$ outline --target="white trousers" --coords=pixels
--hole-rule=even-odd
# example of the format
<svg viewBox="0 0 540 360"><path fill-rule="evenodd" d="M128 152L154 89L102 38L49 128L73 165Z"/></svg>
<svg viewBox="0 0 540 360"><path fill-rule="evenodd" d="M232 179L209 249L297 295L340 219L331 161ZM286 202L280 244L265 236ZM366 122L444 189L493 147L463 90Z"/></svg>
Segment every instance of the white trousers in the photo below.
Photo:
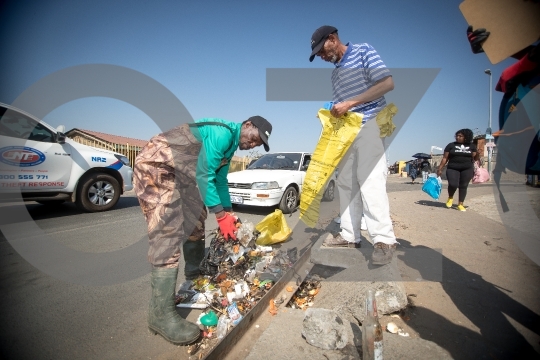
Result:
<svg viewBox="0 0 540 360"><path fill-rule="evenodd" d="M386 189L387 170L386 165L386 159L383 141L379 136L379 127L374 119L364 124L349 150L339 164L339 174L337 182L340 202L341 224L341 235L343 239L352 242L359 242L361 238L361 219L364 214L368 232L374 243L381 242L388 244L395 244L396 240L390 216L389 205Z"/></svg>

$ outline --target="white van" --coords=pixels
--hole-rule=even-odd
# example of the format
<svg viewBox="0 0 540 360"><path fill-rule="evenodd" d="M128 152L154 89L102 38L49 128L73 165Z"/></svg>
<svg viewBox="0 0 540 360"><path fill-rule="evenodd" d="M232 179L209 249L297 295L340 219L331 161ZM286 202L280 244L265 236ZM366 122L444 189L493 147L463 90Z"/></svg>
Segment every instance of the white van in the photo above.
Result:
<svg viewBox="0 0 540 360"><path fill-rule="evenodd" d="M3 202L21 198L25 201L37 201L38 203L52 205L68 201L75 202L80 209L87 212L95 212L108 210L115 206L121 194L132 189L132 169L129 164L129 159L121 154L80 144L66 137L62 125L55 129L42 121L14 107L0 103L0 198Z"/></svg>

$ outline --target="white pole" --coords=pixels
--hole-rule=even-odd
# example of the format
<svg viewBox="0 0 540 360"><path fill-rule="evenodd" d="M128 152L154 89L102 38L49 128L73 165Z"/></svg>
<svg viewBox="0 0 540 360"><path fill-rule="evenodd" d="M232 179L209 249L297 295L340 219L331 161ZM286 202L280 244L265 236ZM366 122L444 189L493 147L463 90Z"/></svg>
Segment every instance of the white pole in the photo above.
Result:
<svg viewBox="0 0 540 360"><path fill-rule="evenodd" d="M491 160L492 148L490 145L492 138L492 127L491 129L492 123L492 73L490 69L485 69L485 73L489 75L489 113L488 128L486 131L486 143L488 154L488 172L491 178Z"/></svg>
<svg viewBox="0 0 540 360"><path fill-rule="evenodd" d="M492 137L492 84L492 75L490 71L489 80L489 93L490 91L489 98L489 122L490 134ZM491 178L492 166L492 152L493 148L490 146L488 150L488 172ZM490 144L492 141L492 139L490 139Z"/></svg>

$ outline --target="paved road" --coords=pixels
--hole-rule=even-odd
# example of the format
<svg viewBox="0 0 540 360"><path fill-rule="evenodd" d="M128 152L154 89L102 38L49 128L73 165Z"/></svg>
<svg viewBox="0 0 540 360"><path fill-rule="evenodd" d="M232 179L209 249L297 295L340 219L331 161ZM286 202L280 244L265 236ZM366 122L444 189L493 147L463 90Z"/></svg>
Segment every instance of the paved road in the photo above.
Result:
<svg viewBox="0 0 540 360"><path fill-rule="evenodd" d="M112 211L95 214L85 214L78 212L72 204L51 208L36 204L0 206L1 219L18 212L30 215L29 221L20 221L10 225L0 222L4 236L0 236L0 297L1 301L0 322L0 356L5 359L62 359L85 358L115 359L126 358L187 358L185 348L174 346L157 336L150 335L146 327L146 311L150 294L149 281L149 266L146 262L147 241L144 221L136 198L129 193L121 198L119 205ZM126 251L130 256L119 257L115 263L99 262L96 269L77 258L50 258L46 253L47 248L40 249L49 237L56 244L74 250L73 254L87 253L108 255ZM293 240L286 246L304 246L310 237L321 234L307 231L300 226L295 228L298 221L298 212L286 217L289 225L295 229ZM8 241L24 239L29 234L31 241L26 244L40 260L40 271L18 253ZM236 211L244 221L256 223L273 210L239 206ZM390 177L388 193L416 190L421 186L408 184L408 179ZM321 207L321 219L319 229L324 228L338 212L338 202L336 200ZM93 275L107 285L88 284L86 275ZM206 225L209 231L218 226L211 216ZM60 277L49 274L60 269L62 273ZM197 315L193 312L185 315L192 319ZM118 282L113 279L125 279ZM138 273L142 268L143 274Z"/></svg>
<svg viewBox="0 0 540 360"><path fill-rule="evenodd" d="M0 357L6 359L53 359L94 358L106 359L133 358L154 358L186 355L185 349L171 345L159 337L150 334L146 326L146 311L150 294L149 281L150 267L146 261L147 240L145 223L136 198L133 194L125 194L113 211L90 214L80 213L72 203L52 208L34 203L24 205L4 204L0 206L0 225L2 232L0 239L0 297L1 301L0 320ZM240 206L235 210L244 222L256 223L275 209ZM106 258L86 263L81 254L114 256L126 251L129 256L117 256L117 261L111 264ZM337 214L337 201L325 204L327 222ZM13 244L24 245L35 259L29 260L16 251ZM298 212L286 217L289 224L293 228L298 222ZM216 220L211 215L206 225L208 231L217 228ZM289 248L308 236L301 233L288 244ZM196 313L188 313L189 318L196 317ZM51 254L50 248L60 246Z"/></svg>

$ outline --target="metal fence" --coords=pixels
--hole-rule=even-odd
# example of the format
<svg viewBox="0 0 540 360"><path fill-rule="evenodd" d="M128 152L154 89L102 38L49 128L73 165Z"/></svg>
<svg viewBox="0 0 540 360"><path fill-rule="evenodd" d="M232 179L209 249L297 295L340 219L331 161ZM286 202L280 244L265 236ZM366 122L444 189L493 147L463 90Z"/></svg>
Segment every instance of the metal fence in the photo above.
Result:
<svg viewBox="0 0 540 360"><path fill-rule="evenodd" d="M246 157L245 157L240 160L232 160L230 164L229 171L229 173L239 171L245 170L249 164L251 160L250 158Z"/></svg>
<svg viewBox="0 0 540 360"><path fill-rule="evenodd" d="M123 144L119 144L108 142L87 135L83 136L78 134L70 138L77 142L85 145L108 150L119 153L125 156L129 159L131 167L134 167L134 162L136 157L143 148L140 146L130 145L129 143Z"/></svg>
<svg viewBox="0 0 540 360"><path fill-rule="evenodd" d="M85 145L108 150L122 154L129 159L131 167L133 168L135 159L138 154L142 150L141 146L130 145L129 143L123 144L118 144L104 141L86 134L84 135L85 136L78 134L71 137L72 140ZM231 161L230 165L229 172L233 172L245 170L251 160L248 156L243 158L237 158Z"/></svg>

